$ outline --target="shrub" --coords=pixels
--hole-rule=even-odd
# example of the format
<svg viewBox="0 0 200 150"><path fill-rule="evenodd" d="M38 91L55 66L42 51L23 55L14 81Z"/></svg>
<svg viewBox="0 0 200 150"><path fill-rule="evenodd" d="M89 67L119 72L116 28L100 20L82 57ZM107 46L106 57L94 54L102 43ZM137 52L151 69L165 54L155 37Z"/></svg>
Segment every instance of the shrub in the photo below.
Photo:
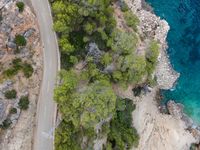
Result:
<svg viewBox="0 0 200 150"><path fill-rule="evenodd" d="M123 1L121 1L120 6L121 10L124 12L128 11L129 9L127 4Z"/></svg>
<svg viewBox="0 0 200 150"><path fill-rule="evenodd" d="M19 12L23 12L24 8L24 3L22 2L17 2L16 4L17 8L18 6Z"/></svg>
<svg viewBox="0 0 200 150"><path fill-rule="evenodd" d="M153 72L156 66L159 53L159 47L160 49L158 42L154 41L153 40L150 44L149 50L147 51L146 56L146 60L147 64L146 69L149 75L151 75Z"/></svg>
<svg viewBox="0 0 200 150"><path fill-rule="evenodd" d="M112 63L112 57L109 53L105 53L101 59L101 63L104 65L110 65L108 64Z"/></svg>
<svg viewBox="0 0 200 150"><path fill-rule="evenodd" d="M27 42L26 41L25 37L21 35L16 35L15 38L15 42L17 45L18 46L25 46Z"/></svg>
<svg viewBox="0 0 200 150"><path fill-rule="evenodd" d="M118 55L124 54L122 55L131 54L135 51L138 41L138 37L137 39L136 33L135 35L133 32L127 32L116 29L117 30L114 30L112 34L112 38L110 42L111 42L111 47L114 52L120 54Z"/></svg>
<svg viewBox="0 0 200 150"><path fill-rule="evenodd" d="M11 90L6 91L4 96L8 99L12 99L16 98L17 94L16 90L13 89Z"/></svg>
<svg viewBox="0 0 200 150"><path fill-rule="evenodd" d="M107 145L112 144L112 147L115 149L131 149L132 145L133 146L137 147L139 140L139 136L135 128L133 127L132 126L132 112L135 108L135 105L133 105L132 100L128 99L121 100L119 97L116 104L120 106L117 106L118 110L117 108L116 114L112 119L111 121L110 132L108 135L108 138Z"/></svg>
<svg viewBox="0 0 200 150"><path fill-rule="evenodd" d="M20 58L17 58L13 60L12 63L12 67L4 71L3 74L7 77L11 77L17 74L20 69L22 68L22 62Z"/></svg>
<svg viewBox="0 0 200 150"><path fill-rule="evenodd" d="M190 146L190 150L198 150L198 144L192 143Z"/></svg>
<svg viewBox="0 0 200 150"><path fill-rule="evenodd" d="M27 78L31 77L31 76L33 72L34 71L32 66L30 64L26 63L25 64L24 62L23 67L22 69L25 76Z"/></svg>
<svg viewBox="0 0 200 150"><path fill-rule="evenodd" d="M12 62L13 68L17 69L15 70L20 70L22 67L22 62L21 58L15 58Z"/></svg>
<svg viewBox="0 0 200 150"><path fill-rule="evenodd" d="M29 106L29 100L28 96L22 96L20 99L19 103L18 104L20 109L25 110L27 110Z"/></svg>
<svg viewBox="0 0 200 150"><path fill-rule="evenodd" d="M18 72L15 68L11 67L13 68L10 68L4 71L3 74L7 77L9 78L17 74Z"/></svg>
<svg viewBox="0 0 200 150"><path fill-rule="evenodd" d="M159 53L159 47L160 49L158 42L154 41L153 40L150 44L150 46L149 50L146 55L146 57L150 62L155 63L157 62L157 60Z"/></svg>
<svg viewBox="0 0 200 150"><path fill-rule="evenodd" d="M7 119L3 121L3 122L0 126L0 128L4 129L8 129L10 127L11 123L12 123L10 119L7 118Z"/></svg>
<svg viewBox="0 0 200 150"><path fill-rule="evenodd" d="M140 96L141 93L143 89L143 87L139 86L137 87L136 87L133 89L132 90L135 97Z"/></svg>
<svg viewBox="0 0 200 150"><path fill-rule="evenodd" d="M139 20L136 15L135 15L130 11L128 11L124 13L124 18L128 26L130 27L135 31L137 31L137 25L139 24Z"/></svg>
<svg viewBox="0 0 200 150"><path fill-rule="evenodd" d="M16 114L17 113L17 109L13 107L13 108L10 109L10 114Z"/></svg>

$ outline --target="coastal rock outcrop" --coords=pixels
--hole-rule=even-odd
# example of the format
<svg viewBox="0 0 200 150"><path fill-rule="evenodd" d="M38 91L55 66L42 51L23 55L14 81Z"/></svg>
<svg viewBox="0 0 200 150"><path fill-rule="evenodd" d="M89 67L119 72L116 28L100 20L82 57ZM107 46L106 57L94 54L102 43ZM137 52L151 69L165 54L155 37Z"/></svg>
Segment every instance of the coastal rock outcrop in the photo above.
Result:
<svg viewBox="0 0 200 150"><path fill-rule="evenodd" d="M167 89L172 88L175 82L178 78L179 77L179 73L175 72L171 66L166 50L167 46L166 40L167 34L169 30L169 26L167 22L165 20L161 20L160 18L153 14L149 11L147 11L142 8L144 1L140 0L126 0L127 4L138 17L140 21L140 31L143 36L155 39L156 40L158 40L161 46L161 49L155 74L156 75L158 84L161 89Z"/></svg>
<svg viewBox="0 0 200 150"><path fill-rule="evenodd" d="M179 103L174 102L176 101L170 100L167 104L167 108L169 112L169 114L173 116L175 118L183 121L188 129L192 131L191 133L194 133L195 131L195 135L197 135L198 132L198 137L196 136L195 137L199 138L200 138L200 127L196 124L195 124L193 120L185 114L183 110L184 110L184 105Z"/></svg>
<svg viewBox="0 0 200 150"><path fill-rule="evenodd" d="M198 138L196 138L187 130L186 129L188 128L184 122L180 119L174 117L174 116L166 114L161 114L158 109L157 104L155 100L156 90L158 90L154 88L151 92L144 95L140 97L140 101L137 103L135 111L133 113L133 124L136 128L140 136L140 141L138 147L134 149L141 150L189 150L191 142L192 143L198 142ZM174 106L172 107L174 108L178 106ZM173 109L172 110L176 111ZM173 113L176 114L178 113Z"/></svg>
<svg viewBox="0 0 200 150"><path fill-rule="evenodd" d="M200 126L198 126L198 125L194 123L194 121L183 112L184 107L185 106L179 103L175 103L177 102L170 100L167 104L167 108L169 112L169 114L173 116L174 118L178 120L182 120L182 121L184 124L187 130L192 134L195 139L196 139L197 143L199 143L200 139Z"/></svg>
<svg viewBox="0 0 200 150"><path fill-rule="evenodd" d="M158 86L153 88L152 91L135 99L136 105L136 109L133 113L133 124L136 128L140 136L140 140L139 145L136 149L141 150L175 150L185 150L189 149L192 143L198 142L198 136L196 137L187 130L189 126L192 126L190 119L184 115L183 110L183 106L180 104L176 105L172 100L168 104L169 111L171 115L161 114L158 109L158 105L156 101L157 89L169 89L173 87L175 83L179 76L179 73L175 72L170 64L168 56L166 51L167 47L166 39L169 28L168 23L164 20L162 20L154 14L153 14L151 9L143 8L145 2L142 0L125 0L134 13L137 15L140 21L139 30L143 35L144 37L148 37L159 41L161 48L157 66L155 74L157 79ZM183 120L183 119L187 120L187 124Z"/></svg>
<svg viewBox="0 0 200 150"><path fill-rule="evenodd" d="M167 103L167 107L168 109L170 114L174 117L178 119L182 119L183 115L183 108L184 106L183 105L179 103L175 103L175 102L171 100Z"/></svg>

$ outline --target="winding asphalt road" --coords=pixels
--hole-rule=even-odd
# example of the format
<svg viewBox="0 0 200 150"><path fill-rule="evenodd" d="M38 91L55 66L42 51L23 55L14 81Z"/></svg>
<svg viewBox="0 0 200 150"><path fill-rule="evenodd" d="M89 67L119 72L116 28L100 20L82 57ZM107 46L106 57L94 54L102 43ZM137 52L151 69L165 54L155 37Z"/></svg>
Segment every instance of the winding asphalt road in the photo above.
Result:
<svg viewBox="0 0 200 150"><path fill-rule="evenodd" d="M53 150L54 148L54 137L53 133L55 128L56 112L57 110L56 105L53 100L53 92L56 82L57 73L60 68L59 50L55 33L52 29L53 22L52 19L50 6L48 0L31 0L32 4L33 7L37 17L40 29L41 38L43 45L43 54L44 66L43 77L40 94L37 106L36 122L35 133L34 131L33 149L36 150Z"/></svg>

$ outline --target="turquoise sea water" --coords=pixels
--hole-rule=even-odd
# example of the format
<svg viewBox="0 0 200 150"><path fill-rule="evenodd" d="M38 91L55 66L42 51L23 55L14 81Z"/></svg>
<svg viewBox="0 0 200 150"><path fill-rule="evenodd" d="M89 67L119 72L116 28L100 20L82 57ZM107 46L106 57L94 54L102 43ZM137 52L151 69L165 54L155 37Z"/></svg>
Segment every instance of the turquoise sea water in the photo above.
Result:
<svg viewBox="0 0 200 150"><path fill-rule="evenodd" d="M181 73L181 75L176 85L173 89L167 91L163 91L164 99L165 102L172 99L185 105L185 111L196 123L200 124L200 0L147 0L153 8L155 13L162 18L164 18L169 24L171 29L169 31L167 40L169 48L168 49L168 55L169 53L171 63L175 70Z"/></svg>

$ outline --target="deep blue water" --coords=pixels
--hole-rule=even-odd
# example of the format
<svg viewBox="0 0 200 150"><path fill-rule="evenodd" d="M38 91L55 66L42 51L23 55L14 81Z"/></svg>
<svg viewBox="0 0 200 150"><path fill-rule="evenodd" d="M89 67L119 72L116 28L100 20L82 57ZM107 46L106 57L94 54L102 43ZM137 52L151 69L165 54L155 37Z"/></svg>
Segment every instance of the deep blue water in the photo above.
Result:
<svg viewBox="0 0 200 150"><path fill-rule="evenodd" d="M171 63L175 70L181 73L181 75L176 85L173 90L164 91L163 93L165 102L166 101L171 99L181 103L185 105L185 111L196 123L200 124L200 0L147 0L153 8L155 13L162 18L164 18L169 24L171 29L169 31L167 40L169 48L168 47L168 52L170 59Z"/></svg>

